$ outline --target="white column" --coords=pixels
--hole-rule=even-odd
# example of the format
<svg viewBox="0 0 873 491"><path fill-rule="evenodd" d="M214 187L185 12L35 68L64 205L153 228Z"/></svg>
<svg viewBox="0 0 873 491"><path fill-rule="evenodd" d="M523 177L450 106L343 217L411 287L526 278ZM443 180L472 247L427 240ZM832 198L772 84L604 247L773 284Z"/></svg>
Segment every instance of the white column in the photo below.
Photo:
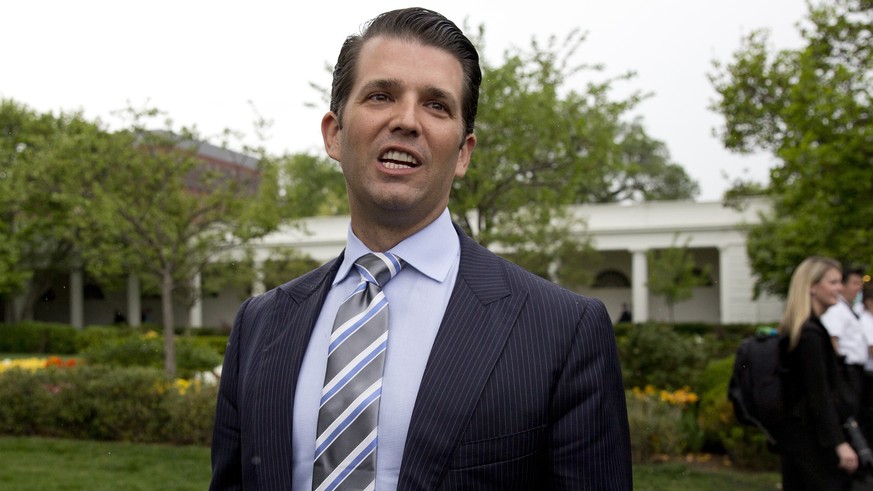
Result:
<svg viewBox="0 0 873 491"><path fill-rule="evenodd" d="M80 329L84 327L84 285L83 272L81 268L74 268L70 273L69 283L70 307L70 323L72 326Z"/></svg>
<svg viewBox="0 0 873 491"><path fill-rule="evenodd" d="M648 275L647 254L647 250L632 250L632 315L634 323L645 322L649 320L649 311L648 300L649 294L647 286Z"/></svg>
<svg viewBox="0 0 873 491"><path fill-rule="evenodd" d="M194 299L189 311L189 323L190 327L195 328L203 327L202 291L201 290L201 275L198 273L192 278L191 285L192 294Z"/></svg>
<svg viewBox="0 0 873 491"><path fill-rule="evenodd" d="M737 316L734 311L736 307L732 301L731 287L735 282L732 276L733 269L731 266L730 247L726 246L722 246L718 248L719 258L718 284L719 294L719 311L720 323L725 324L733 321Z"/></svg>
<svg viewBox="0 0 873 491"><path fill-rule="evenodd" d="M254 265L254 277L252 285L252 295L260 295L266 291L266 287L264 279L264 269L265 261L261 260L255 260Z"/></svg>
<svg viewBox="0 0 873 491"><path fill-rule="evenodd" d="M129 325L133 327L141 326L142 313L141 304L141 289L139 277L133 273L129 273L127 280L127 317Z"/></svg>

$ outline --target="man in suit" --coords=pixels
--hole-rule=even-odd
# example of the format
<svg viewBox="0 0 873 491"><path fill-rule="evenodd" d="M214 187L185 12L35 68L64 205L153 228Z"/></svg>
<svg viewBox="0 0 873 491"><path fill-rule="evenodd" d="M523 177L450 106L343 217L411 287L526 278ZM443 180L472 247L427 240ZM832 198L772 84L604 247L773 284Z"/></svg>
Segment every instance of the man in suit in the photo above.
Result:
<svg viewBox="0 0 873 491"><path fill-rule="evenodd" d="M363 33L346 39L334 71L330 110L321 121L326 152L340 163L346 180L351 218L347 246L340 258L241 305L225 354L214 429L212 489L304 490L321 489L429 490L434 489L632 489L628 424L620 368L611 322L602 302L569 292L502 259L475 243L451 222L447 207L451 183L464 175L477 140L473 132L481 73L476 49L453 22L432 11L415 8L387 12L370 21ZM358 463L316 462L325 445L321 424L334 325L362 279L355 270L367 253L376 253L390 265L392 280L379 286L388 306L387 337L370 446L355 447L369 467ZM322 482L324 472L340 478Z"/></svg>

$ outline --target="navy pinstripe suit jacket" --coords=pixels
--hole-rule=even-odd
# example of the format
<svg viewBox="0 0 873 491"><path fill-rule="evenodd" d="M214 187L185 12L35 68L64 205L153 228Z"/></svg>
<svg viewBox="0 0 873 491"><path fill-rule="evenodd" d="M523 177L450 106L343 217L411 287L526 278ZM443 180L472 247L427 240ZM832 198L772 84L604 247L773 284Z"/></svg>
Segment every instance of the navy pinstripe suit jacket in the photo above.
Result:
<svg viewBox="0 0 873 491"><path fill-rule="evenodd" d="M461 254L458 278L431 352L414 407L399 476L398 490L461 490L632 489L629 435L623 386L612 324L602 302L569 292L494 255L461 232ZM239 310L227 349L220 385L212 447L213 476L211 489L291 490L291 415L297 379L310 334L340 262L339 258L282 286L246 301Z"/></svg>

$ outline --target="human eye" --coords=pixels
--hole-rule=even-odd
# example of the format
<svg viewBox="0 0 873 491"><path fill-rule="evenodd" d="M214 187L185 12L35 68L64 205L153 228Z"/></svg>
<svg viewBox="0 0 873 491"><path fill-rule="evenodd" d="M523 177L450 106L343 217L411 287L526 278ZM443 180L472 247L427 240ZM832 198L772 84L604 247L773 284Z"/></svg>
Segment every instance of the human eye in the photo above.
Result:
<svg viewBox="0 0 873 491"><path fill-rule="evenodd" d="M382 92L376 92L369 95L368 94L367 100L374 102L386 102L389 100L389 96L386 93Z"/></svg>
<svg viewBox="0 0 873 491"><path fill-rule="evenodd" d="M431 101L426 104L426 106L433 110L438 112L449 113L449 107L445 104L439 101Z"/></svg>

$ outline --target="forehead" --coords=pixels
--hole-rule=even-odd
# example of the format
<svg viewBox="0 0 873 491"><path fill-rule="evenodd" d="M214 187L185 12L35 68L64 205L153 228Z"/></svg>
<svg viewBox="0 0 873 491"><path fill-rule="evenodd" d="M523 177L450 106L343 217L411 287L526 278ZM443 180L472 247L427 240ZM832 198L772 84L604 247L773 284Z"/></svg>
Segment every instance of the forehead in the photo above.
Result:
<svg viewBox="0 0 873 491"><path fill-rule="evenodd" d="M449 92L460 101L463 82L463 70L460 62L449 52L441 48L423 44L416 40L378 36L364 41L357 61L356 78L354 85L356 90L367 84L380 80L389 80L400 82L404 85L437 88Z"/></svg>

